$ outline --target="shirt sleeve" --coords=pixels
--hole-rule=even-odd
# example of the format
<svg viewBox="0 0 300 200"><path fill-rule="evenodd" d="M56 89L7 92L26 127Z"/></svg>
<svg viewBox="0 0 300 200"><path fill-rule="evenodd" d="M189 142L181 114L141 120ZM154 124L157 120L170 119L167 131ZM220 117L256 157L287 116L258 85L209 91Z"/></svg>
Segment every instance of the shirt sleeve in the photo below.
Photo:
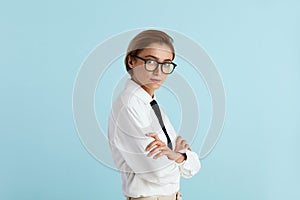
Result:
<svg viewBox="0 0 300 200"><path fill-rule="evenodd" d="M111 145L114 145L118 150L122 156L125 161L124 165L128 165L128 166L135 174L137 176L150 182L161 185L169 183L178 183L180 176L179 168L175 162L170 160L164 156L157 159L152 158L147 156L148 153L145 149L148 144L154 140L153 138L145 136L145 134L150 132L157 131L159 138L162 133L161 129L155 129L153 124L147 119L148 115L144 115L144 113L139 111L140 110L128 107L123 107L121 110L117 111L117 117L116 114L113 121L114 125L114 136Z"/></svg>
<svg viewBox="0 0 300 200"><path fill-rule="evenodd" d="M190 178L196 174L200 169L201 168L201 164L198 156L197 153L186 149L183 150L179 152L181 153L185 153L187 157L187 158L184 162L177 164L179 168L181 177L186 178ZM169 119L165 113L164 114L164 121L165 119L167 126L168 124L168 132L172 134L173 140L173 145L175 145L175 141L178 135L172 125Z"/></svg>
<svg viewBox="0 0 300 200"><path fill-rule="evenodd" d="M178 164L178 165L180 172L181 177L186 178L190 178L196 174L200 169L201 168L201 164L199 159L197 153L193 152L189 150L186 150L185 153L187 157L187 159L183 162Z"/></svg>
<svg viewBox="0 0 300 200"><path fill-rule="evenodd" d="M186 149L183 150L179 152L181 153L185 153L187 157L187 159L181 163L175 163L178 165L181 177L186 178L190 178L196 174L200 170L201 166L201 164L198 156L197 153ZM172 135L173 141L173 145L175 145L175 142L178 135L174 128L173 127L168 117L165 113L166 112L162 111L164 118L164 122L165 120L168 129L168 133L171 133Z"/></svg>

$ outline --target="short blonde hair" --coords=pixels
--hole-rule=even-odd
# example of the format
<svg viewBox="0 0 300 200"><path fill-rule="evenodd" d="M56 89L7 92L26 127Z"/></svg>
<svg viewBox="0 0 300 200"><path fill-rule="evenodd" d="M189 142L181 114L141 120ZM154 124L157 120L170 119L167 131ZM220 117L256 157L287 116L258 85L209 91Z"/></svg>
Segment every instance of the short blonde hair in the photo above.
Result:
<svg viewBox="0 0 300 200"><path fill-rule="evenodd" d="M173 54L173 56L172 61L175 57L175 50L173 44L173 40L169 35L162 31L156 30L145 30L140 33L133 38L129 44L127 50L126 56L124 61L125 63L127 72L131 75L132 75L132 71L129 69L131 69L128 64L129 57L131 56L135 57L138 53L151 44L155 43L164 44L168 46L171 50Z"/></svg>

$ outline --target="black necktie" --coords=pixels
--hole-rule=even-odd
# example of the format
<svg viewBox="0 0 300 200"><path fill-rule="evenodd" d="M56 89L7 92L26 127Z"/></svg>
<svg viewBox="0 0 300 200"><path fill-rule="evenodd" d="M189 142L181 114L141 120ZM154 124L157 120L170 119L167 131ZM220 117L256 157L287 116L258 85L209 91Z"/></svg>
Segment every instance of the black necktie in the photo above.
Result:
<svg viewBox="0 0 300 200"><path fill-rule="evenodd" d="M150 102L151 105L159 121L159 123L163 131L164 132L167 139L168 144L167 144L170 149L172 149L172 143L169 136L167 132L164 124L162 118L161 114L160 109L156 101L154 100Z"/></svg>

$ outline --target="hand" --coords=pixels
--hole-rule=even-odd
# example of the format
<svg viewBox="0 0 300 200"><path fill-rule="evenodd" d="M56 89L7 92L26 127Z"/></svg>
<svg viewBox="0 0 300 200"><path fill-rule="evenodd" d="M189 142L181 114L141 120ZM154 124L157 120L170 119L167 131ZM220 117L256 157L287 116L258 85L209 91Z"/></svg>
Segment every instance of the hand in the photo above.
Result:
<svg viewBox="0 0 300 200"><path fill-rule="evenodd" d="M174 151L177 152L178 152L185 149L191 150L190 146L188 145L190 144L187 144L186 140L185 140L180 136L178 136L175 143L176 143L176 145Z"/></svg>
<svg viewBox="0 0 300 200"><path fill-rule="evenodd" d="M175 162L179 163L183 162L186 158L186 156L178 152L172 150L162 141L161 141L156 133L149 133L145 135L154 138L154 141L147 145L146 150L147 151L151 151L146 155L150 157L153 155L155 156L152 158L156 159L164 155L170 160L174 160Z"/></svg>

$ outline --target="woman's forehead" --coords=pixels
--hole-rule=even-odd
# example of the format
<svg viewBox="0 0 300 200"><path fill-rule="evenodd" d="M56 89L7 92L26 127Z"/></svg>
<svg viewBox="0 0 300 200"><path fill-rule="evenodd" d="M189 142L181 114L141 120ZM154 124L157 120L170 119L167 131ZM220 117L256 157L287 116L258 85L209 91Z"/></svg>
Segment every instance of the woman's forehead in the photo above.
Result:
<svg viewBox="0 0 300 200"><path fill-rule="evenodd" d="M145 56L149 55L153 56L157 58L172 59L173 57L173 52L170 47L164 44L154 43L144 48L143 49L140 53L140 55L144 55Z"/></svg>

